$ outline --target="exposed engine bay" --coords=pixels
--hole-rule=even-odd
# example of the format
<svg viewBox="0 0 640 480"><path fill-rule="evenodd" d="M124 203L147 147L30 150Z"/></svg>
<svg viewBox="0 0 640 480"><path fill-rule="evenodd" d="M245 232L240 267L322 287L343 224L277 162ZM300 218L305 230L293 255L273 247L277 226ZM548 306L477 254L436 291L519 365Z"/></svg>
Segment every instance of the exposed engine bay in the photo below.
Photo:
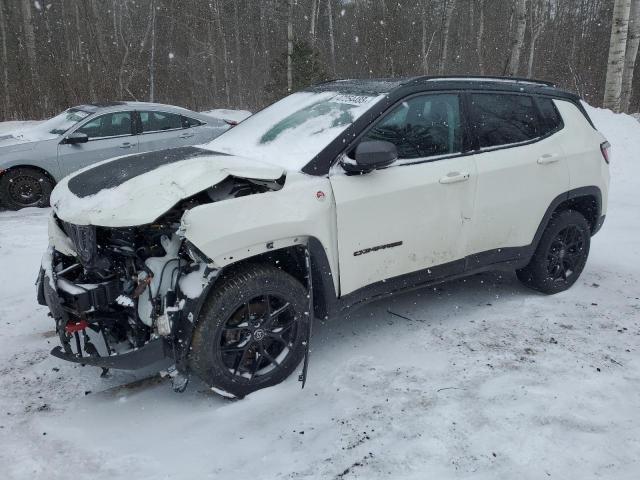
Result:
<svg viewBox="0 0 640 480"><path fill-rule="evenodd" d="M140 368L139 364L172 356L178 366L188 343L189 333L198 311L200 298L207 287L214 282L219 270L209 259L186 239L180 229L183 213L199 205L277 190L284 185L284 176L276 180L256 180L228 176L224 181L180 202L153 223L134 227L108 227L76 225L52 216L49 229L52 244L44 258L38 284L38 300L50 308L62 346L51 353L67 360L109 368ZM135 361L127 362L126 356L136 355Z"/></svg>

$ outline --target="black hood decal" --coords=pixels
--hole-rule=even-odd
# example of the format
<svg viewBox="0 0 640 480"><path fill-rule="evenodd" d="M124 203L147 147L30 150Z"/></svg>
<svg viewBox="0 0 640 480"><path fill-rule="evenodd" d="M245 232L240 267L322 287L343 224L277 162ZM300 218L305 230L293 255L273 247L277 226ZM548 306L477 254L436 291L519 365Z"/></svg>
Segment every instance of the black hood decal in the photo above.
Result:
<svg viewBox="0 0 640 480"><path fill-rule="evenodd" d="M116 187L131 179L156 169L164 165L203 156L226 156L226 154L189 146L132 155L115 160L97 166L74 176L68 182L68 188L75 195L81 198L96 194L102 190Z"/></svg>

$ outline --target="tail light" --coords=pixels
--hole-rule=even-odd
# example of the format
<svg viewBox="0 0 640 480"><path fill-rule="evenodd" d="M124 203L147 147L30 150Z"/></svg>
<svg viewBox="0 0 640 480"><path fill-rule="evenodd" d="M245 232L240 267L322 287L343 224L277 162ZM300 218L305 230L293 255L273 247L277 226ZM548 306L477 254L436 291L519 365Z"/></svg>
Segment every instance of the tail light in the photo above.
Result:
<svg viewBox="0 0 640 480"><path fill-rule="evenodd" d="M611 147L610 142L606 141L600 144L600 146L601 152L604 159L607 164L611 163L610 162L610 155Z"/></svg>

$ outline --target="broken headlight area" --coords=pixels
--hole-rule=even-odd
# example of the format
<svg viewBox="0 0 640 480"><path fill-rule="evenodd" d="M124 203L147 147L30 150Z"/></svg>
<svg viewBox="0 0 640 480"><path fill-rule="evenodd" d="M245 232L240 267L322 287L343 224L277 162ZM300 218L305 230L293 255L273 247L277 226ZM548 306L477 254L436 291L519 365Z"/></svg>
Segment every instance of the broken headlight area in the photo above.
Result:
<svg viewBox="0 0 640 480"><path fill-rule="evenodd" d="M48 306L56 322L56 329L62 344L51 352L56 356L76 362L108 368L137 369L165 358L181 356L184 332L191 330L184 327L184 323L192 324L196 307L205 285L215 277L216 271L208 267L206 257L187 241L176 234L179 226L179 215L173 214L154 224L128 228L108 228L74 225L55 219L60 228L68 237L76 256L64 255L52 247L44 257L39 279L38 297L41 303Z"/></svg>

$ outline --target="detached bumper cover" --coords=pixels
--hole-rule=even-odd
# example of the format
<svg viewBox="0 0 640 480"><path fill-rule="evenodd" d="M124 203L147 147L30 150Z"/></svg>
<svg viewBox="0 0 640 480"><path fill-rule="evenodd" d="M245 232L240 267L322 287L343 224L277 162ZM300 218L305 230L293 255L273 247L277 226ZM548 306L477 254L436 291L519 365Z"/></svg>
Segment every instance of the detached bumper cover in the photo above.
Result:
<svg viewBox="0 0 640 480"><path fill-rule="evenodd" d="M136 370L148 366L166 359L170 357L166 343L163 339L159 338L150 341L142 347L122 354L116 354L108 356L79 356L75 354L65 352L61 346L55 347L51 352L52 355L63 360L88 365L105 368L128 370Z"/></svg>

